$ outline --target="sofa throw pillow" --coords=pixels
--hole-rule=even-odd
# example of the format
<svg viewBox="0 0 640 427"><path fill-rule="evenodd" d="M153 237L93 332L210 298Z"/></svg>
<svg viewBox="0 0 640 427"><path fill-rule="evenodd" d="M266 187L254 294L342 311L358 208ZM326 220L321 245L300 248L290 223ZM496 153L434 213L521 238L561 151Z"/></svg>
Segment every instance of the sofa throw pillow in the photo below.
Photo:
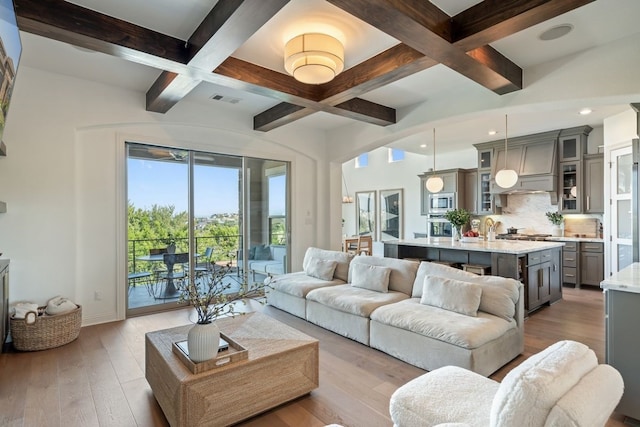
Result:
<svg viewBox="0 0 640 427"><path fill-rule="evenodd" d="M272 258L270 247L266 245L260 245L255 247L255 254L253 259L256 260L271 260Z"/></svg>
<svg viewBox="0 0 640 427"><path fill-rule="evenodd" d="M479 285L448 278L427 275L424 279L423 292L420 302L421 304L433 306L452 311L468 316L477 317L477 312L480 304L482 289Z"/></svg>
<svg viewBox="0 0 640 427"><path fill-rule="evenodd" d="M352 263L350 271L351 281L351 286L362 288L378 292L388 293L389 279L391 268L364 264L356 264Z"/></svg>
<svg viewBox="0 0 640 427"><path fill-rule="evenodd" d="M317 278L322 280L329 281L333 280L333 276L338 263L334 260L326 260L318 258L312 257L307 264L304 271L306 275Z"/></svg>

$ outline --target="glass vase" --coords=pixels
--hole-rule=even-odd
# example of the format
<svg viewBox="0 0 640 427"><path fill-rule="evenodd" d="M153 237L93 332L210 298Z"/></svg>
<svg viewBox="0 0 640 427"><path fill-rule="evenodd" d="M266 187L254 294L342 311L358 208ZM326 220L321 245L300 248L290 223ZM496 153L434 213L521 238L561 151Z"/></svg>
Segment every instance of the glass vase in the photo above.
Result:
<svg viewBox="0 0 640 427"><path fill-rule="evenodd" d="M461 227L452 226L452 243L455 243L461 240Z"/></svg>

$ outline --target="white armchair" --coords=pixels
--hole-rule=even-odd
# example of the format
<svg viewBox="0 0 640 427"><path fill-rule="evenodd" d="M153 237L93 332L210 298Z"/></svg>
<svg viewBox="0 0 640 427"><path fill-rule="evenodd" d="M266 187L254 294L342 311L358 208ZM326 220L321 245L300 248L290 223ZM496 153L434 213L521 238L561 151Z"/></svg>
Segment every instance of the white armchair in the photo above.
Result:
<svg viewBox="0 0 640 427"><path fill-rule="evenodd" d="M390 408L391 417L395 427L458 426L522 427L526 426L603 427L623 394L623 381L621 375L611 366L598 363L595 353L585 345L574 341L560 341L528 359L514 369L499 383L462 368L449 366L434 370L411 381L399 388L391 397Z"/></svg>

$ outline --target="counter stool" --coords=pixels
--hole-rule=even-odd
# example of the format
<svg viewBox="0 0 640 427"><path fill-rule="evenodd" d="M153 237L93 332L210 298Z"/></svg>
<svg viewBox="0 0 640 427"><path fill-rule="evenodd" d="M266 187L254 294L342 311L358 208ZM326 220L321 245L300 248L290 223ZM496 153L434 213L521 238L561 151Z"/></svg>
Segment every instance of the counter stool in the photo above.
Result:
<svg viewBox="0 0 640 427"><path fill-rule="evenodd" d="M491 266L482 265L466 264L462 264L462 267L463 271L464 271L480 275L490 275Z"/></svg>

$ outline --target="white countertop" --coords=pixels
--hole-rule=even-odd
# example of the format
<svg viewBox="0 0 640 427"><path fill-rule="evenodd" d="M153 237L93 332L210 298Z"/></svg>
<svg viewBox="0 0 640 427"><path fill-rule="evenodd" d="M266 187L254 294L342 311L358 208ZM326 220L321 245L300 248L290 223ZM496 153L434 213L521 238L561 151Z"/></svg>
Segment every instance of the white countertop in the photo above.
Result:
<svg viewBox="0 0 640 427"><path fill-rule="evenodd" d="M614 290L637 293L640 293L640 263L634 263L629 266L607 278L600 283L600 287L605 290Z"/></svg>
<svg viewBox="0 0 640 427"><path fill-rule="evenodd" d="M546 240L551 241L555 241L578 242L583 242L600 243L604 243L604 239L600 238L590 237L547 237Z"/></svg>
<svg viewBox="0 0 640 427"><path fill-rule="evenodd" d="M412 246L438 248L459 250L513 254L519 255L542 250L565 246L563 242L539 241L505 240L498 240L491 242L480 240L476 242L460 242L452 243L450 238L439 239L421 238L413 239L386 241L383 243L388 244Z"/></svg>

